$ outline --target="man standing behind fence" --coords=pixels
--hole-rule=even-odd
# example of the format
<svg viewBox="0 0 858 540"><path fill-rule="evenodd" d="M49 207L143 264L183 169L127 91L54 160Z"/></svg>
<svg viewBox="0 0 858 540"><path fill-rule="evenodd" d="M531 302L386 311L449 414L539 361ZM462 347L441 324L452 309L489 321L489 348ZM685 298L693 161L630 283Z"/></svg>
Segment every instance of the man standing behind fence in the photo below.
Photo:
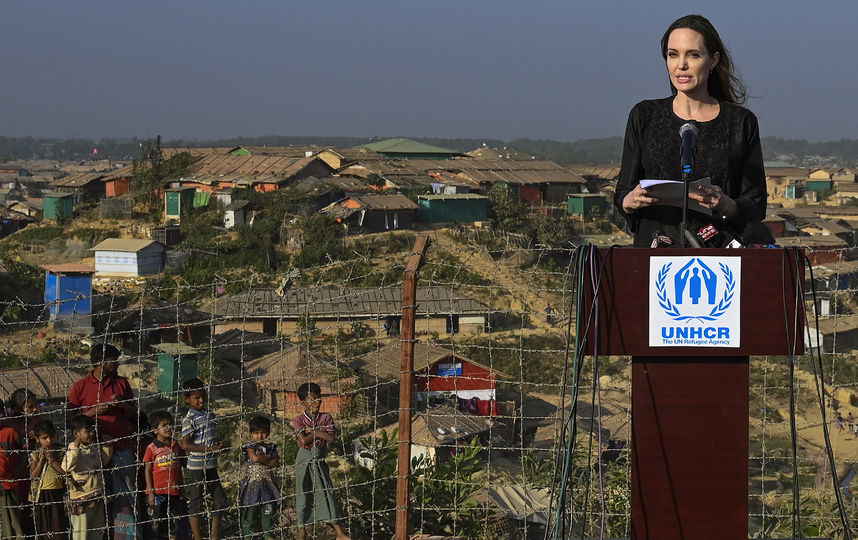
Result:
<svg viewBox="0 0 858 540"><path fill-rule="evenodd" d="M69 415L82 414L96 419L96 430L99 441L113 447L113 456L110 465L110 474L105 473L105 478L109 491L108 510L113 522L113 540L134 539L136 530L134 512L137 487L137 480L134 429L138 415L135 399L128 380L117 373L120 353L116 347L108 344L93 344L90 353L92 370L88 376L75 383L70 392L68 402Z"/></svg>

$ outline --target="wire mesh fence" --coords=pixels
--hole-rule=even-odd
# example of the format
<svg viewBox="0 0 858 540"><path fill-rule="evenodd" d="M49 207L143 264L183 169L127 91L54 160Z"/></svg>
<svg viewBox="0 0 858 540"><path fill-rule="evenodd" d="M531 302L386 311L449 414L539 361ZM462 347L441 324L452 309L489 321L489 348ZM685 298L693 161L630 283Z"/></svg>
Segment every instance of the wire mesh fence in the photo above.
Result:
<svg viewBox="0 0 858 540"><path fill-rule="evenodd" d="M403 269L415 235L400 232L347 240L351 256L285 274L227 271L200 280L188 270L146 278L101 276L78 272L56 272L62 294L49 302L28 302L22 294L7 294L0 306L0 394L6 406L2 427L3 535L15 530L16 516L23 531L51 537L51 519L59 512L92 535L191 537L194 526L206 537L298 537L304 528L316 539L346 534L353 538L391 538L395 529ZM566 538L621 538L630 536L631 367L628 357L576 357L576 248L550 249L510 237L460 229L436 229L419 278L415 330L409 533L470 538L551 538L563 522ZM858 457L858 378L854 354L854 294L848 262L835 261L814 269L827 290L816 290L823 315L807 336L823 350L791 361L785 357L750 358L749 536L847 536L835 495L839 489L851 528L858 526L858 511L850 490ZM90 358L102 343L122 351L115 365L105 353ZM94 419L92 441L86 438L87 416ZM206 469L218 471L221 495ZM128 393L113 391L120 380L127 381ZM258 429L257 416L270 420L267 429ZM823 417L830 427L830 440L823 435ZM568 445L570 427L576 431L575 445ZM46 441L46 420L56 429ZM173 427L170 436L158 430L160 424ZM12 270L2 280L21 280ZM196 418L209 410L217 419ZM307 397L301 385L315 383ZM185 390L190 379L202 385Z"/></svg>

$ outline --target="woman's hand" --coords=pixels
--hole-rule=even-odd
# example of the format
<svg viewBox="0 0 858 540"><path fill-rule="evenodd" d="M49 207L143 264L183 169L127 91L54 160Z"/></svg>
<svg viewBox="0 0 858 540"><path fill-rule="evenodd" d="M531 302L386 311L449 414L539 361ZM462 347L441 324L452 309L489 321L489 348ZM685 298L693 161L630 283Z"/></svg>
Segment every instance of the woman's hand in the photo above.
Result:
<svg viewBox="0 0 858 540"><path fill-rule="evenodd" d="M711 186L698 186L697 193L689 192L689 198L696 201L702 206L711 210L716 213L728 218L736 214L738 207L735 201L724 193L720 186L713 185Z"/></svg>
<svg viewBox="0 0 858 540"><path fill-rule="evenodd" d="M644 188L639 184L624 197L622 204L623 210L627 213L632 213L644 207L659 203L660 199L650 196L649 188Z"/></svg>

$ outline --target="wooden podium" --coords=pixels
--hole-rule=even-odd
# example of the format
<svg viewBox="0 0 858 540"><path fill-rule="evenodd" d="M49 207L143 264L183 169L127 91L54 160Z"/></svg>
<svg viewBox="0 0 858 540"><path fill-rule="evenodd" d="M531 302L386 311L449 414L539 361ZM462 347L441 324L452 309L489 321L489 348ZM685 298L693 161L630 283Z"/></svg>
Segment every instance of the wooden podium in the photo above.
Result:
<svg viewBox="0 0 858 540"><path fill-rule="evenodd" d="M595 269L602 269L598 297L598 330L591 324L584 347L587 354L612 355L632 355L632 495L631 508L633 540L710 539L748 539L749 377L748 355L783 355L803 353L804 312L802 295L804 275L804 253L777 249L662 249L614 248L595 250ZM740 348L700 347L649 347L649 317L650 257L656 256L741 256ZM593 284L600 281L590 274L584 279L584 321L594 300Z"/></svg>

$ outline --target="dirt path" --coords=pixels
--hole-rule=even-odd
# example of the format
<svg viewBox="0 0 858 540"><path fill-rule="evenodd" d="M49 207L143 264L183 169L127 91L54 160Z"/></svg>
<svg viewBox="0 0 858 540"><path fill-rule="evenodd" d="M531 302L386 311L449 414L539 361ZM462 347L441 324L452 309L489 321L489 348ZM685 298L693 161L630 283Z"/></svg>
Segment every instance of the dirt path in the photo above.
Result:
<svg viewBox="0 0 858 540"><path fill-rule="evenodd" d="M530 265L524 269L520 268L522 258L518 250L511 249L496 260L489 253L484 245L467 245L453 239L446 229L433 231L432 238L434 246L450 253L465 267L469 268L492 281L493 289L509 291L508 306L509 311L529 314L532 328L521 328L524 333L551 331L561 332L568 320L568 311L569 293L549 288L546 284L546 273L535 265ZM549 304L554 308L555 324L553 328L547 324L545 310Z"/></svg>

